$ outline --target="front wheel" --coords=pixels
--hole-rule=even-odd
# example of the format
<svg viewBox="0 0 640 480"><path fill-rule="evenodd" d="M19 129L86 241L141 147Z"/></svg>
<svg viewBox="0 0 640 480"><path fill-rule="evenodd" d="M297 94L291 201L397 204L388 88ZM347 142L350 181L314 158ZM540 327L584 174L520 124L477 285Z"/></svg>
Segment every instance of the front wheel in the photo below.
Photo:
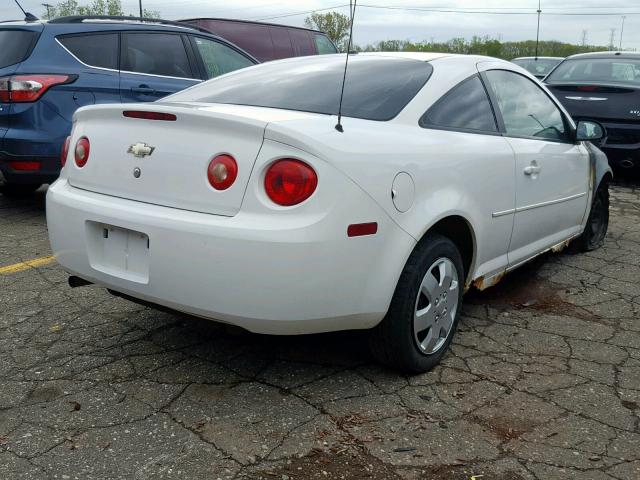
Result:
<svg viewBox="0 0 640 480"><path fill-rule="evenodd" d="M592 251L602 246L608 229L609 219L609 193L608 184L605 180L598 188L593 199L590 213L583 234L577 239L577 246L583 251Z"/></svg>
<svg viewBox="0 0 640 480"><path fill-rule="evenodd" d="M446 237L435 234L430 234L422 240L410 257L401 275L388 312L382 322L370 332L370 348L375 358L382 363L406 372L417 373L425 372L437 365L450 344L459 320L464 286L464 270L461 256L455 245Z"/></svg>

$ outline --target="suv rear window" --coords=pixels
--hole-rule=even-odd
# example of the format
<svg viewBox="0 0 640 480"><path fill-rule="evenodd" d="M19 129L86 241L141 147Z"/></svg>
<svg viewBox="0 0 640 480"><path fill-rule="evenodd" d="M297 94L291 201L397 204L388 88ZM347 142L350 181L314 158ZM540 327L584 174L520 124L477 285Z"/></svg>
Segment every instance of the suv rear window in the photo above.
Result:
<svg viewBox="0 0 640 480"><path fill-rule="evenodd" d="M118 34L90 34L88 35L76 35L59 38L60 43L82 62L90 66L118 70Z"/></svg>
<svg viewBox="0 0 640 480"><path fill-rule="evenodd" d="M263 64L234 72L168 97L166 101L181 102L188 101L256 106L334 115L338 112L340 94L345 64L344 56L316 56L303 59L295 59ZM433 67L427 62L410 59L353 55L349 60L342 111L344 116L380 121L391 120L414 98L430 77Z"/></svg>
<svg viewBox="0 0 640 480"><path fill-rule="evenodd" d="M0 30L0 69L21 62L27 57L30 52L33 41L38 34L36 31L13 30Z"/></svg>
<svg viewBox="0 0 640 480"><path fill-rule="evenodd" d="M595 59L582 59L568 60L559 65L545 81L550 84L559 83L567 83L626 84L634 86L640 86L640 60L635 59L623 58L608 59L604 58L599 58Z"/></svg>

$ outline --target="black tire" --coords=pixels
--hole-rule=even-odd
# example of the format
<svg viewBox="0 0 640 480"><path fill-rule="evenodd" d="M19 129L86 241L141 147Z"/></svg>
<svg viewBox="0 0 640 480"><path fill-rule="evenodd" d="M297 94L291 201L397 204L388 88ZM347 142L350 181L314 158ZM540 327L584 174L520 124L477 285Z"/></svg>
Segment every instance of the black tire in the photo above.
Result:
<svg viewBox="0 0 640 480"><path fill-rule="evenodd" d="M401 275L387 314L380 324L369 332L369 344L371 352L375 359L381 363L408 373L423 373L430 370L438 364L448 348L454 335L459 320L463 296L465 275L461 255L451 240L439 234L427 234L411 255ZM444 258L450 260L455 268L458 280L458 295L455 315L452 325L444 342L437 351L427 354L421 351L414 336L414 319L421 283L427 272L436 261Z"/></svg>
<svg viewBox="0 0 640 480"><path fill-rule="evenodd" d="M8 197L22 197L30 195L40 188L42 184L6 184L1 186L0 187L0 194L4 195Z"/></svg>
<svg viewBox="0 0 640 480"><path fill-rule="evenodd" d="M608 182L604 181L597 189L592 202L590 213L583 233L577 240L577 247L582 251L591 251L600 248L603 244L608 229L609 219L609 193Z"/></svg>

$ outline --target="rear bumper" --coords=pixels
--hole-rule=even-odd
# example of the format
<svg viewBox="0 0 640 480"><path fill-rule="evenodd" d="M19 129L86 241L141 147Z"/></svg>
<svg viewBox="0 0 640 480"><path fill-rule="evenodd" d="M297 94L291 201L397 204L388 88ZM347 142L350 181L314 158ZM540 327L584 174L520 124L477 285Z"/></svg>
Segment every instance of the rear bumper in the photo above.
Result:
<svg viewBox="0 0 640 480"><path fill-rule="evenodd" d="M611 166L622 169L640 169L640 124L604 122L603 124L607 131L607 138L604 144L600 148L606 154Z"/></svg>
<svg viewBox="0 0 640 480"><path fill-rule="evenodd" d="M8 183L22 184L51 183L59 176L60 168L60 155L62 146L71 129L72 123L58 114L59 109L54 109L51 102L41 101L33 103L12 104L8 124L11 127L6 129L0 147L0 169L3 173ZM38 164L36 170L21 170L12 166L12 162L26 162Z"/></svg>
<svg viewBox="0 0 640 480"><path fill-rule="evenodd" d="M233 217L224 217L147 204L89 192L72 187L65 179L59 179L47 192L47 219L51 245L58 262L70 273L135 298L199 316L240 326L254 332L272 334L298 334L373 327L384 317L402 269L415 243L414 239L401 229L365 194L353 193L346 207L315 218L282 218L241 212ZM148 268L145 275L132 276L115 273L97 262L93 253L102 239L90 232L95 224L115 226L148 235ZM379 224L379 234L349 239L346 235L347 218L356 216L353 211Z"/></svg>
<svg viewBox="0 0 640 480"><path fill-rule="evenodd" d="M60 166L60 158L48 156L17 156L4 153L0 153L0 172L6 183L17 184L39 184L52 183L59 176ZM37 164L37 170L24 170L20 169L19 165L25 162Z"/></svg>

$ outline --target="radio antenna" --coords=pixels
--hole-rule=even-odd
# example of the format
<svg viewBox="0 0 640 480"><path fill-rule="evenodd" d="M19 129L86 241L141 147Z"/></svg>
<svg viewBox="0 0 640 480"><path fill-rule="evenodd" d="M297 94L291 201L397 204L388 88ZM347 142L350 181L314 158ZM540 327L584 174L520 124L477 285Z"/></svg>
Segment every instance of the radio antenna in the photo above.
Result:
<svg viewBox="0 0 640 480"><path fill-rule="evenodd" d="M353 0L353 7L351 7L351 0L350 3L350 14L351 18L350 27L349 37L346 55L345 64L341 89L338 114L338 120L335 126L336 130L342 133L344 131L341 123L342 113L342 108L346 78L348 63L349 55L351 51L352 42L353 34L353 27L357 0Z"/></svg>
<svg viewBox="0 0 640 480"><path fill-rule="evenodd" d="M32 14L25 11L21 5L18 1L19 0L14 0L17 5L23 13L25 16L25 21L30 22L39 20L38 19L38 18Z"/></svg>

